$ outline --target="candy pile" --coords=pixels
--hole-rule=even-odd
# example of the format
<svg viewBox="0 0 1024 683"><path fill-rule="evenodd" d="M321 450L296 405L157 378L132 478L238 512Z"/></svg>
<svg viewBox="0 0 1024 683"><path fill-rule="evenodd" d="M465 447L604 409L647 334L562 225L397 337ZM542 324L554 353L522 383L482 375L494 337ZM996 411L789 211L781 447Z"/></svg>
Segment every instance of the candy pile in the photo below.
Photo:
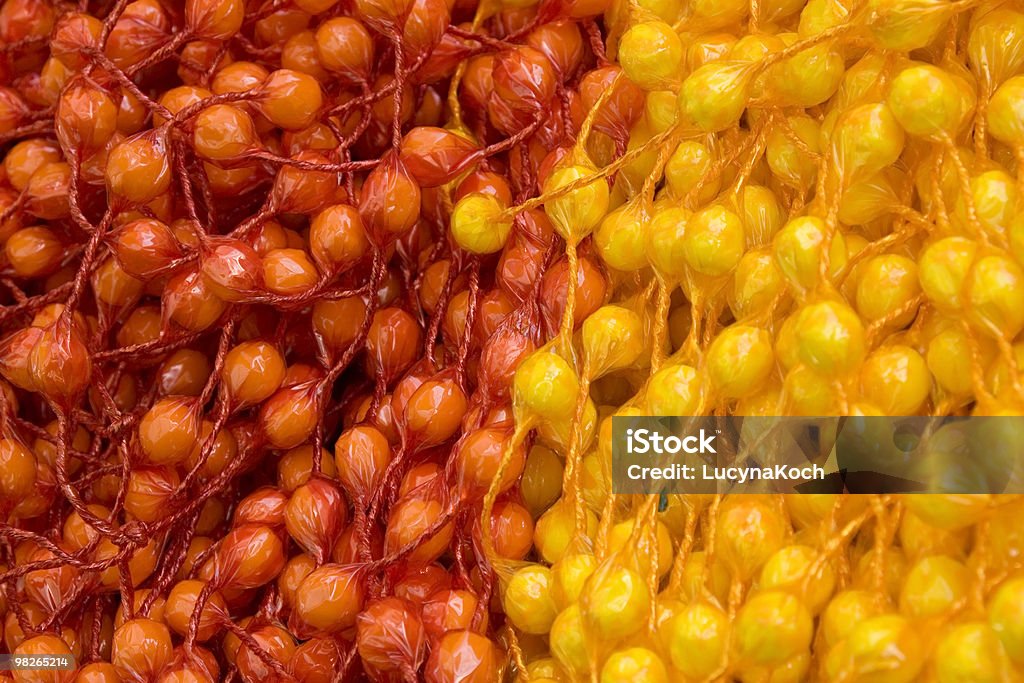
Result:
<svg viewBox="0 0 1024 683"><path fill-rule="evenodd" d="M0 611L6 652L76 656L77 671L12 671L17 682L368 681L443 683L689 681L1016 681L1024 677L1024 501L1014 496L624 496L611 493L611 419L613 415L1018 414L1023 407L1024 219L1018 206L1024 123L1024 4L993 0L550 0L471 3L460 0L212 0L55 3L50 0L5 0L0 10L0 514Z"/></svg>
<svg viewBox="0 0 1024 683"><path fill-rule="evenodd" d="M577 131L612 66L581 83L584 67L606 62L593 8L545 7L491 15L437 0L339 5L331 0L246 6L238 0L191 0L183 6L148 0L75 8L42 0L12 0L0 9L3 46L0 139L5 144L0 211L4 248L0 487L4 646L17 654L73 654L83 666L77 673L15 671L18 681L390 680L495 681L507 666L488 608L496 594L496 573L481 544L481 504L511 433L510 378L517 361L537 346L564 309L567 267L547 267L554 238L549 219L537 208L496 223L492 217L535 194L546 153ZM488 546L505 559L521 559L530 552L534 520L516 489L488 507ZM448 231L454 205L461 217L456 231Z"/></svg>
<svg viewBox="0 0 1024 683"><path fill-rule="evenodd" d="M1024 408L1018 337L1024 325L1024 223L1018 202L1024 132L1024 14L1016 3L812 0L803 2L637 3L610 17L619 62L628 80L645 91L644 114L631 126L624 156L589 141L591 163L618 172L610 196L598 185L580 185L544 207L568 249L594 249L610 275L610 304L586 311L578 337L565 327L551 348L529 356L515 373L516 442L570 421L562 496L536 522L534 564L504 567L503 604L508 621L522 633L528 681L577 681L910 682L1019 681L1024 675L1023 502L1019 496L941 495L668 496L626 496L610 493L611 427L607 415L1016 415ZM545 191L593 173L579 160L549 178ZM1000 450L981 447L976 457L998 458ZM534 446L528 459L554 459Z"/></svg>

